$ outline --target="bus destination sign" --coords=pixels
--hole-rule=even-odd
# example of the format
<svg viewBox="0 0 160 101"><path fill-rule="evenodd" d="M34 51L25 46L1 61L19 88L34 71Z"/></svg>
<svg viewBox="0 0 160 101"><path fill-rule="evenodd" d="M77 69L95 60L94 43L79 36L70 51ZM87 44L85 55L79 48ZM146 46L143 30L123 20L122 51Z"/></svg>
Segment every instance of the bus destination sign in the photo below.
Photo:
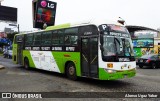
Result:
<svg viewBox="0 0 160 101"><path fill-rule="evenodd" d="M102 24L104 25L100 25L99 28L99 29L103 34L107 34L113 36L126 37L130 37L130 35L128 31L125 27L116 25L110 25Z"/></svg>
<svg viewBox="0 0 160 101"><path fill-rule="evenodd" d="M102 24L104 25L100 25L99 28L101 31L109 31L107 30L113 31L117 31L127 33L129 33L127 29L125 27L111 24L105 25L107 24Z"/></svg>

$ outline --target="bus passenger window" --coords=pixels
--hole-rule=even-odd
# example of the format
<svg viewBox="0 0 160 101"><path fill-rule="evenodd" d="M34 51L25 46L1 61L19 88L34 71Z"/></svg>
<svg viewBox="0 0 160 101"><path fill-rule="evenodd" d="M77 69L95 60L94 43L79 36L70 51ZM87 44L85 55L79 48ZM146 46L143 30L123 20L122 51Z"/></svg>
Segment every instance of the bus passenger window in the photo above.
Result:
<svg viewBox="0 0 160 101"><path fill-rule="evenodd" d="M65 36L65 40L64 38L65 44L69 45L70 43L70 36Z"/></svg>
<svg viewBox="0 0 160 101"><path fill-rule="evenodd" d="M42 43L41 44L46 46L47 45L51 45L52 32L50 31L48 32L43 32L42 35Z"/></svg>
<svg viewBox="0 0 160 101"><path fill-rule="evenodd" d="M78 41L78 36L72 35L67 35L65 36L65 40L64 40L66 45L77 45Z"/></svg>
<svg viewBox="0 0 160 101"><path fill-rule="evenodd" d="M78 28L76 26L75 28L71 28L65 29L65 35L64 42L65 40L65 45L77 45L78 41L78 34L77 36L78 32Z"/></svg>
<svg viewBox="0 0 160 101"><path fill-rule="evenodd" d="M78 41L78 36L71 36L71 44L73 45L77 45Z"/></svg>
<svg viewBox="0 0 160 101"><path fill-rule="evenodd" d="M25 45L27 46L31 46L32 44L33 38L33 34L29 34L25 36Z"/></svg>
<svg viewBox="0 0 160 101"><path fill-rule="evenodd" d="M52 45L58 45L59 43L59 38L57 34L58 33L53 33L52 41Z"/></svg>
<svg viewBox="0 0 160 101"><path fill-rule="evenodd" d="M61 34L57 34L53 33L52 40L52 45L62 45L63 43L63 36Z"/></svg>
<svg viewBox="0 0 160 101"><path fill-rule="evenodd" d="M41 33L35 33L34 35L33 44L34 46L38 46L41 45Z"/></svg>

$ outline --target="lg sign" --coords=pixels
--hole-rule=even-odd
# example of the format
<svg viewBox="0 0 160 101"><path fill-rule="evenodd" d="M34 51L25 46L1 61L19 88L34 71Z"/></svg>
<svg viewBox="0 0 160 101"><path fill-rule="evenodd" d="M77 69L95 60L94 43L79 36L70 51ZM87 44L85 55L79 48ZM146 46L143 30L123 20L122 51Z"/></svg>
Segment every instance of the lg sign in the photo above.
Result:
<svg viewBox="0 0 160 101"><path fill-rule="evenodd" d="M34 14L33 12L34 16L34 21L33 25L34 23L33 27L35 28L39 28L44 29L44 25L51 26L53 26L55 22L56 11L57 3L52 1L46 0L33 0L36 2L33 2Z"/></svg>
<svg viewBox="0 0 160 101"><path fill-rule="evenodd" d="M49 3L46 2L48 1L43 1L45 0L41 1L41 6L45 8L46 7L54 9L52 8L54 8L54 4L52 3L47 2Z"/></svg>

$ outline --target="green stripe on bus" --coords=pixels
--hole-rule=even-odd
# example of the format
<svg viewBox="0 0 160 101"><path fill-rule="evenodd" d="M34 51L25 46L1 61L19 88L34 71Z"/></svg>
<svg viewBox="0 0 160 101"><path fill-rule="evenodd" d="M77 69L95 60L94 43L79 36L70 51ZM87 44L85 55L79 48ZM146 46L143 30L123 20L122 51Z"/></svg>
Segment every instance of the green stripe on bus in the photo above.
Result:
<svg viewBox="0 0 160 101"><path fill-rule="evenodd" d="M17 64L17 44L13 44L13 52L12 57L13 55L12 59L15 64ZM15 56L16 58L14 62L14 60Z"/></svg>
<svg viewBox="0 0 160 101"><path fill-rule="evenodd" d="M32 58L29 50L24 50L23 53L23 60L26 56L28 58L29 62L29 66L32 68L36 68ZM24 60L22 61L24 62ZM23 64L24 64L25 63L23 63Z"/></svg>
<svg viewBox="0 0 160 101"><path fill-rule="evenodd" d="M61 73L65 73L65 64L70 61L74 63L76 68L77 76L81 76L80 61L80 52L52 52L52 53L59 68Z"/></svg>
<svg viewBox="0 0 160 101"><path fill-rule="evenodd" d="M68 28L71 26L70 23L65 23L67 24L63 24L55 26L51 26L46 28L45 31L53 30L57 29Z"/></svg>

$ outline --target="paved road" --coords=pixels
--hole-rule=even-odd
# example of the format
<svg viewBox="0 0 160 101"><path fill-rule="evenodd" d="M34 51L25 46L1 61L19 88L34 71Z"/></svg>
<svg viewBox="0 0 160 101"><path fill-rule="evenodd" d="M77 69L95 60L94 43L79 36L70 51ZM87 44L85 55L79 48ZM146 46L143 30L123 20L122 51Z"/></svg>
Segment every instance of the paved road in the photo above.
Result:
<svg viewBox="0 0 160 101"><path fill-rule="evenodd" d="M0 92L160 92L160 69L141 69L137 67L137 74L135 77L131 78L126 78L121 80L111 81L101 81L89 79L81 78L80 77L78 81L73 81L66 78L65 75L60 74L56 73L39 70L27 70L18 65L14 64L13 64L11 59L5 59L2 57L0 57L0 64L4 65L6 69L1 69L0 72ZM119 100L121 101L122 100L126 101L123 98ZM12 101L19 101L19 99L15 100ZM151 100L149 99L145 99L149 101ZM87 99L87 100L93 100L91 99ZM58 99L53 99L56 100ZM115 101L117 100L116 98Z"/></svg>

